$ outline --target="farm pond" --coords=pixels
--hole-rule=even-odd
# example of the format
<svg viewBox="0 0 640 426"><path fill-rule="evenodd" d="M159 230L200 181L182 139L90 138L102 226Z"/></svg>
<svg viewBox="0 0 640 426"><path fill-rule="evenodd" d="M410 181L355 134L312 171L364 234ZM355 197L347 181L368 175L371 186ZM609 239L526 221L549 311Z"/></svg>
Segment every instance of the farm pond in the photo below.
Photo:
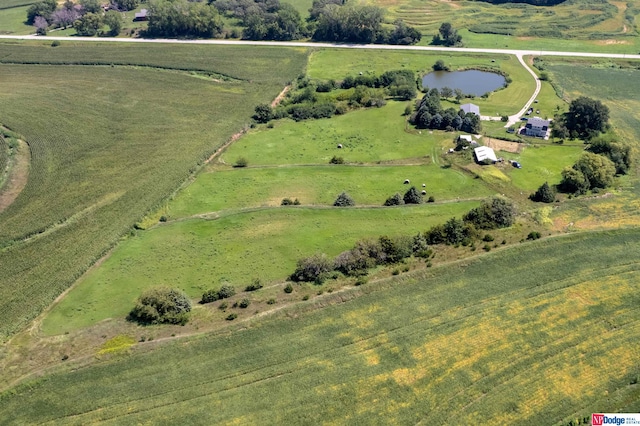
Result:
<svg viewBox="0 0 640 426"><path fill-rule="evenodd" d="M499 74L491 72L476 70L466 70L464 71L435 71L423 76L422 83L423 87L430 89L435 88L439 90L445 87L453 89L459 89L465 94L479 96L505 86L506 82L505 77Z"/></svg>

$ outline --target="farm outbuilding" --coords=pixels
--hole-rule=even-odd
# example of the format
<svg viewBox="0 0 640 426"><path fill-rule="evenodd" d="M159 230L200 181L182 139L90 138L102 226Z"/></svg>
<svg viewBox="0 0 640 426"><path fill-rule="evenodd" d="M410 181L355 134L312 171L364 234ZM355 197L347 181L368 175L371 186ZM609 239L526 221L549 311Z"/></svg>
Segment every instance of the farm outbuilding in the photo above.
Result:
<svg viewBox="0 0 640 426"><path fill-rule="evenodd" d="M472 113L478 116L480 116L480 111L479 106L476 105L471 103L467 103L460 106L460 109L465 113Z"/></svg>
<svg viewBox="0 0 640 426"><path fill-rule="evenodd" d="M480 163L490 161L494 163L498 161L498 160L493 149L489 147L485 146L481 146L474 149L474 153L476 157L477 162Z"/></svg>
<svg viewBox="0 0 640 426"><path fill-rule="evenodd" d="M148 19L147 13L148 13L147 9L141 9L140 12L135 13L134 17L134 21L147 21Z"/></svg>

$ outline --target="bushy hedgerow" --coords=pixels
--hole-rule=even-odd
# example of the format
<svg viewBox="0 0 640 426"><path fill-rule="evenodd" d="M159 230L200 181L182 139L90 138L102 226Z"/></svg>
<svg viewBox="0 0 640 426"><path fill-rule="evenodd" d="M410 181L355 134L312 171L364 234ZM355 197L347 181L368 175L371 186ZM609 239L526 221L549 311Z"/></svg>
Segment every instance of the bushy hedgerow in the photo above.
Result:
<svg viewBox="0 0 640 426"><path fill-rule="evenodd" d="M333 270L333 266L331 260L324 254L318 254L301 259L297 263L296 269L290 277L291 280L295 282L312 282L321 283L326 278L327 274Z"/></svg>
<svg viewBox="0 0 640 426"><path fill-rule="evenodd" d="M224 285L218 290L211 289L204 292L200 303L210 303L218 300L227 298L231 297L235 295L235 291L234 287L228 285Z"/></svg>
<svg viewBox="0 0 640 426"><path fill-rule="evenodd" d="M166 287L155 287L144 292L139 298L135 306L129 314L129 319L142 324L157 324L161 323L180 324L185 324L188 320L188 314L191 310L191 302L187 295L179 290Z"/></svg>

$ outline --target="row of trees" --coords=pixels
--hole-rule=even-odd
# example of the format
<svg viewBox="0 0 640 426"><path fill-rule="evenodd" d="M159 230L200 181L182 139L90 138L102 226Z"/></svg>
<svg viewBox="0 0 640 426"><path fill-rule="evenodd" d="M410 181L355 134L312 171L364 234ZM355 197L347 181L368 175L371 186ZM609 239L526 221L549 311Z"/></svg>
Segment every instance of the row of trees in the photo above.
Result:
<svg viewBox="0 0 640 426"><path fill-rule="evenodd" d="M479 133L481 129L480 117L472 113L465 113L461 110L456 110L453 108L443 109L440 102L440 92L436 89L430 89L416 105L416 112L410 116L410 122L418 128L424 128L451 131L456 131L458 130L469 133Z"/></svg>
<svg viewBox="0 0 640 426"><path fill-rule="evenodd" d="M295 40L309 35L307 26L302 19L298 11L291 4L282 3L278 0L255 1L251 0L217 0L211 3L221 14L238 19L243 27L243 38L253 40Z"/></svg>
<svg viewBox="0 0 640 426"><path fill-rule="evenodd" d="M212 38L222 33L223 27L223 22L221 17L216 8L204 2L191 2L187 0L156 0L149 4L147 35L155 37L193 37Z"/></svg>
<svg viewBox="0 0 640 426"><path fill-rule="evenodd" d="M27 23L35 25L39 34L46 34L48 27L61 28L74 27L79 35L90 36L96 35L104 25L109 26L108 35L114 36L120 33L122 26L122 19L118 11L125 11L134 9L139 5L139 0L112 0L105 14L99 0L81 0L77 3L67 0L58 9L56 0L44 0L30 6L27 12Z"/></svg>
<svg viewBox="0 0 640 426"><path fill-rule="evenodd" d="M254 120L260 123L266 123L274 119L289 117L297 121L309 119L328 118L336 114L344 114L348 109L364 107L380 107L386 104L385 97L390 96L402 100L413 99L417 92L415 75L412 71L404 70L386 72L379 76L371 75L347 76L342 82L328 81L311 82L307 77L300 77L297 81L297 90L289 92L281 104L274 108L267 104L257 105L253 116ZM327 93L339 89L354 89L340 93L332 97L323 97L321 101L317 92Z"/></svg>
<svg viewBox="0 0 640 426"><path fill-rule="evenodd" d="M385 265L397 263L413 255L417 257L428 258L434 254L430 246L438 244L470 244L475 240L480 238L480 230L485 230L508 227L515 222L515 207L506 199L496 197L485 201L478 207L468 212L462 219L452 218L442 225L435 226L424 233L419 233L413 237L407 236L392 237L382 236L375 240L362 240L356 243L353 248L342 253L332 260L324 254L318 254L301 259L297 263L295 271L291 274L290 279L296 282L314 282L320 284L333 273L338 272L348 276L358 276L367 274L367 270L378 265Z"/></svg>

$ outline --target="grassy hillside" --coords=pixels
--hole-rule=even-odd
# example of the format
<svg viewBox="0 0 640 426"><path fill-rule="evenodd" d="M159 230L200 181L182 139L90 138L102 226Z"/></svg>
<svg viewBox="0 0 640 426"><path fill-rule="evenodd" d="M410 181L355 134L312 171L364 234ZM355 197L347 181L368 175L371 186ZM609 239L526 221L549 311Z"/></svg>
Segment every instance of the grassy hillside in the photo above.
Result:
<svg viewBox="0 0 640 426"><path fill-rule="evenodd" d="M311 309L314 301L271 318L252 322L225 333L156 346L152 352L141 350L73 371L71 367L42 379L23 384L0 397L0 417L19 423L49 422L59 424L164 422L180 417L182 421L207 424L236 423L284 424L329 422L376 423L382 419L390 423L457 423L506 424L543 422L553 424L587 416L594 411L640 411L640 388L638 384L640 280L640 231L577 234L519 246L469 261L358 288L359 298L318 310ZM328 299L350 299L344 295L326 295Z"/></svg>
<svg viewBox="0 0 640 426"><path fill-rule="evenodd" d="M3 124L24 137L32 151L32 166L27 186L13 204L0 215L0 262L3 272L0 277L0 340L22 327L74 281L144 214L172 193L207 156L247 123L255 105L273 99L283 86L303 69L306 59L304 50L262 49L225 47L195 48L188 46L122 46L122 56L118 55L120 46L86 46L79 49L21 44L1 44L0 49L0 116ZM40 60L52 64L118 63L112 66L76 65L27 65ZM193 71L177 71L192 67Z"/></svg>

